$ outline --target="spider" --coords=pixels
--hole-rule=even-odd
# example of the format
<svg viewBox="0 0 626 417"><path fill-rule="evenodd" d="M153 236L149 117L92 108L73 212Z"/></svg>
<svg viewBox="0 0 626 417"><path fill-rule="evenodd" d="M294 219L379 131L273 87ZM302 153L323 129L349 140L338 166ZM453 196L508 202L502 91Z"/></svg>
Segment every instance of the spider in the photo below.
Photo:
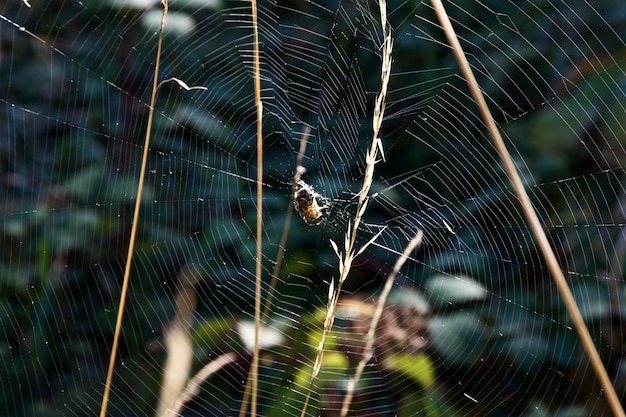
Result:
<svg viewBox="0 0 626 417"><path fill-rule="evenodd" d="M329 208L329 205L325 204L321 206L317 203L317 198L323 198L322 196L314 191L313 187L301 180L296 181L296 189L294 193L294 199L293 201L295 209L306 224L310 226L315 226L320 224L323 214L323 210Z"/></svg>

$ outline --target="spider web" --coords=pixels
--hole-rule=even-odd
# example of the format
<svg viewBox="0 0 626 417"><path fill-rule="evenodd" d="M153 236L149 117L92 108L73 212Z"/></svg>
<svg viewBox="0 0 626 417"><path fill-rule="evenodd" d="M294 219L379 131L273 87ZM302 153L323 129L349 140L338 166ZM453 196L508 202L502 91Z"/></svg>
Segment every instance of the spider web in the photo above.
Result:
<svg viewBox="0 0 626 417"><path fill-rule="evenodd" d="M354 416L473 415L600 415L609 409L520 209L429 2L396 1L387 5L394 42L392 73L381 137L386 160L377 163L369 203L356 243L361 247L379 231L381 236L356 260L346 284L319 378L315 381L309 415L336 416L362 349L364 335L382 285L407 242L420 228L424 233L422 244L401 271L379 324L372 361L358 384L351 409ZM0 6L0 166L2 170L0 354L2 358L0 413L7 415L94 415L100 408L119 299L146 130L161 10L155 1L108 1L7 3ZM255 277L256 143L250 5L246 2L205 2L172 0L166 22L154 122L129 295L108 415L156 415L168 394L161 391L167 361L173 359L185 376L198 375L206 364L225 362L199 382L198 389L179 409L181 416L238 415L250 364ZM626 390L622 321L624 310L625 84L624 6L619 2L460 2L445 5L501 130L620 397ZM338 276L338 261L328 239L342 245L344 233L354 216L372 135L372 106L380 87L382 33L376 3L342 2L263 2L259 6L262 91L264 108L263 289L267 297L274 272L277 285L263 334L259 392L260 415L300 415L327 304L328 285ZM294 200L292 184L302 139L306 141L302 177L329 207L318 226L308 226L294 214L289 224L286 246L279 243ZM175 347L190 343L190 364L173 354Z"/></svg>

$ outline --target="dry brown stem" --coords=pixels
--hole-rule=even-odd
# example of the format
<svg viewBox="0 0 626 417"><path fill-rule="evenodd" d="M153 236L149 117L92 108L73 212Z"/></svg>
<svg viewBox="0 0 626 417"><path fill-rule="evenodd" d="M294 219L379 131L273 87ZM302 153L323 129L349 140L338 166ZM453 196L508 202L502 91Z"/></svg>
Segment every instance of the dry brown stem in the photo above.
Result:
<svg viewBox="0 0 626 417"><path fill-rule="evenodd" d="M380 161L379 157L384 159L383 148L379 134L384 116L385 102L391 70L392 37L387 23L386 4L384 0L380 0L381 24L383 35L381 73L381 88L376 99L372 121L373 133L371 145L366 154L366 162L362 188L358 194L359 198L357 204L356 212L353 221L349 223L344 239L342 251L334 241L330 242L338 258L339 264L339 276L336 289L334 287L334 279L331 283L328 296L327 313L324 323L322 335L317 348L317 353L303 406L301 412L301 417L305 416L309 400L311 395L314 382L321 368L326 341L334 323L335 312L343 284L348 276L355 257L362 253L385 229L381 231L357 250L355 246L357 232L367 206L369 191L372 184L375 165Z"/></svg>
<svg viewBox="0 0 626 417"><path fill-rule="evenodd" d="M478 106L481 115L495 146L524 213L554 281L562 297L583 345L599 380L615 417L625 417L622 406L587 328L559 264L536 213L498 128L486 102L448 16L440 0L432 0L433 6L442 25L444 31L460 66L472 95Z"/></svg>

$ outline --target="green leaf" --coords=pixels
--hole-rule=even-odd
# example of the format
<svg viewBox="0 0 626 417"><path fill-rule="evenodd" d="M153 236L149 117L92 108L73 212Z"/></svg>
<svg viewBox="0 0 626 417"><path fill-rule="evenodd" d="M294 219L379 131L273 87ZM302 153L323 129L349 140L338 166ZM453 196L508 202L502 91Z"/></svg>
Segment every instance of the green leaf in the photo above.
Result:
<svg viewBox="0 0 626 417"><path fill-rule="evenodd" d="M385 361L385 366L392 370L407 376L423 388L428 388L434 383L435 377L435 368L431 359L425 354L412 355L410 354L401 353L399 354L389 356Z"/></svg>
<svg viewBox="0 0 626 417"><path fill-rule="evenodd" d="M553 332L549 335L542 335L527 333L521 333L510 338L503 343L503 348L504 352L518 369L522 372L536 372L543 367L553 367L568 368L572 369L577 366L581 349L576 332L564 330L557 333Z"/></svg>
<svg viewBox="0 0 626 417"><path fill-rule="evenodd" d="M434 317L430 322L430 329L433 346L447 364L453 366L471 366L478 360L487 339L486 330L481 320L478 316L467 313L456 313L451 315Z"/></svg>
<svg viewBox="0 0 626 417"><path fill-rule="evenodd" d="M185 126L193 131L203 138L211 138L211 143L226 147L233 146L235 142L231 140L233 133L226 123L216 114L195 106L187 104L181 104L175 109L172 119L176 124Z"/></svg>
<svg viewBox="0 0 626 417"><path fill-rule="evenodd" d="M414 308L418 311L426 312L430 311L430 306L427 300L422 293L408 288L400 288L402 289L393 288L389 295L387 304L392 305L401 305Z"/></svg>
<svg viewBox="0 0 626 417"><path fill-rule="evenodd" d="M608 316L611 308L608 290L606 286L601 284L594 280L593 282L581 281L572 287L572 292L582 316L585 321L590 321L599 319Z"/></svg>
<svg viewBox="0 0 626 417"><path fill-rule="evenodd" d="M398 405L396 408L397 417L414 417L418 411L418 415L426 417L439 417L443 414L439 413L439 408L441 399L436 397L430 392L410 390L403 389L399 394L400 398ZM445 417L457 417L451 413L445 413Z"/></svg>
<svg viewBox="0 0 626 417"><path fill-rule="evenodd" d="M554 416L557 417L585 417L590 415L590 410L582 406L573 405L567 408L559 410Z"/></svg>
<svg viewBox="0 0 626 417"><path fill-rule="evenodd" d="M92 197L95 191L97 191L101 182L104 171L102 165L94 165L81 170L67 180L64 185L64 189L65 193L72 197L77 198L88 199Z"/></svg>
<svg viewBox="0 0 626 417"><path fill-rule="evenodd" d="M113 177L107 185L105 194L101 197L103 201L107 201L113 203L131 203L135 201L137 190L137 178L131 177ZM146 202L154 200L155 190L147 184L144 184L142 195L142 201Z"/></svg>
<svg viewBox="0 0 626 417"><path fill-rule="evenodd" d="M540 403L534 403L529 406L529 410L525 415L525 417L548 417L552 415L552 414L548 408L544 405Z"/></svg>
<svg viewBox="0 0 626 417"><path fill-rule="evenodd" d="M426 286L431 302L438 307L444 307L461 303L483 300L487 297L488 291L476 281L466 276L461 276L437 275L428 279Z"/></svg>
<svg viewBox="0 0 626 417"><path fill-rule="evenodd" d="M225 334L235 327L233 320L225 319L209 319L197 326L192 335L195 346L201 346L204 348L217 346L225 340ZM231 346L231 348L236 339L228 339Z"/></svg>

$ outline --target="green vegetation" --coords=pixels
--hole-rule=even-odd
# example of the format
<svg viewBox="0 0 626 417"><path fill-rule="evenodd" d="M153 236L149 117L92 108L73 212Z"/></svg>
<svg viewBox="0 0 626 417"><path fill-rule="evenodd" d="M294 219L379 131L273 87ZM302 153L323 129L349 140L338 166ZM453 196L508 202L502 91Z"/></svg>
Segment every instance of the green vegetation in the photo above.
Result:
<svg viewBox="0 0 626 417"><path fill-rule="evenodd" d="M607 406L519 209L430 7L416 2L389 2L394 45L392 75L382 133L386 162L377 164L371 191L381 196L370 201L359 239L365 243L383 224L388 227L375 246L358 257L345 284L346 304L341 305L309 411L314 415L333 416L358 359L360 327L371 318L369 307L416 227L424 230L424 243L403 272L385 309L375 364L367 368L355 397L354 416L607 416ZM94 416L99 410L117 308L146 125L157 32L147 9L114 2L53 0L28 7L14 0L0 6L0 136L0 416ZM191 334L194 345L193 374L224 352L240 355L205 382L183 415L237 415L250 358L236 324L252 316L254 288L255 148L248 3L235 1L204 8L191 1L172 3L162 57L162 80L174 77L208 89L186 91L173 82L160 85L129 297L109 411L110 416L155 415L165 354L161 340L176 312L175 298L181 270L192 266L198 275L197 302ZM626 4L608 0L594 6L561 7L545 0L516 6L502 2L461 2L448 10L506 138L619 395L626 391L623 323L626 313L624 218L626 47L619 31L626 25ZM283 337L261 357L260 413L269 416L298 415L321 333L329 282L338 276L336 256L328 242L331 237L340 245L362 178L366 147L371 143L371 113L380 82L380 36L374 4L370 16L350 2L262 4L261 33L266 118L264 279L267 284L292 196L291 184L300 136L306 123L315 129L304 161L307 182L332 202L327 221L310 228L294 216L269 322ZM402 329L423 338L400 337Z"/></svg>

